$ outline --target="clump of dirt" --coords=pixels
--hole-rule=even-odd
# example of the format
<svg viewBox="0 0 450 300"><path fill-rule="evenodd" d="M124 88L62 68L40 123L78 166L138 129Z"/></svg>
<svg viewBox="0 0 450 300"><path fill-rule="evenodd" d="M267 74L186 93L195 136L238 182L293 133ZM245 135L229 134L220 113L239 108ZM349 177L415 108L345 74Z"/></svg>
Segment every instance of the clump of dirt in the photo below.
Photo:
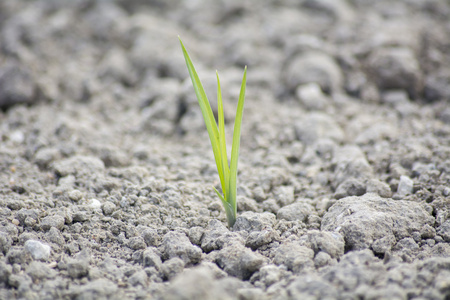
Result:
<svg viewBox="0 0 450 300"><path fill-rule="evenodd" d="M9 0L0 2L0 299L342 299L346 298L389 299L444 299L449 297L450 239L450 30L450 4L443 0L407 1L219 1L37 1ZM215 68L221 73L227 131L231 132L244 64L248 66L247 95L243 120L238 182L238 218L233 228L227 228L225 213L211 186L220 187L211 149L177 37L182 36L215 109Z"/></svg>

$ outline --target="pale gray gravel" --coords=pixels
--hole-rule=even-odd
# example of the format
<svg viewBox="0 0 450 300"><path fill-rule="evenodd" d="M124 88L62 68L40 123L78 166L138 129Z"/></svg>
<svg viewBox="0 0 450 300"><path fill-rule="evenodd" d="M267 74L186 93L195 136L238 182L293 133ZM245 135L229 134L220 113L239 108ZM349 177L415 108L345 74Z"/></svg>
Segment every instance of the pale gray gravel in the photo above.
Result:
<svg viewBox="0 0 450 300"><path fill-rule="evenodd" d="M0 299L276 299L448 299L450 295L450 58L448 54L450 4L447 0L391 1L340 0L336 1L249 0L205 1L76 0L50 1L0 0ZM211 186L220 188L208 137L178 42L178 34L183 38L210 98L213 110L217 114L215 68L221 76L227 134L231 141L235 109L244 66L248 66L247 94L242 129L238 190L238 218L233 228L227 228L225 213Z"/></svg>

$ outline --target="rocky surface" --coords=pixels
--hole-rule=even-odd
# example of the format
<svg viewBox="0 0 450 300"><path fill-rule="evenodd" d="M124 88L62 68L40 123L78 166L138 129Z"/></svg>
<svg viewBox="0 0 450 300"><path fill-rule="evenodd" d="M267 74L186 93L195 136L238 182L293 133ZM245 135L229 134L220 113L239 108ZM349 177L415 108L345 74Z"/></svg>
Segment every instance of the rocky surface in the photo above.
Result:
<svg viewBox="0 0 450 300"><path fill-rule="evenodd" d="M162 1L116 0L36 1L0 0L0 299L421 299L448 299L450 295L450 12L450 3L444 0L398 1L341 0L337 1L255 1ZM233 228L227 228L225 213L211 186L220 187L210 144L176 36L182 36L216 111L214 69L220 70L224 98L226 127L230 138L243 67L248 66L247 95L243 120L238 185L238 218Z"/></svg>

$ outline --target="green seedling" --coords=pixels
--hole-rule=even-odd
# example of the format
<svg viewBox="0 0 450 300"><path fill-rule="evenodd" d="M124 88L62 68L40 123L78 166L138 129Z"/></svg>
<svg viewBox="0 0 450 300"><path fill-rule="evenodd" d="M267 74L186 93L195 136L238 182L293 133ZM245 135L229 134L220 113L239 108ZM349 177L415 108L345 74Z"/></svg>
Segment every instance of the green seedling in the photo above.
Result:
<svg viewBox="0 0 450 300"><path fill-rule="evenodd" d="M218 118L218 125L217 123L204 89L192 62L180 38L182 49L186 62L190 77L192 81L210 139L221 184L223 196L218 190L214 188L225 209L228 224L231 228L236 220L237 206L236 202L237 186L237 169L240 143L241 125L243 113L245 96L247 67L245 67L239 97L234 127L230 165L228 162L225 137L224 115L221 90L218 73L216 70L217 84Z"/></svg>

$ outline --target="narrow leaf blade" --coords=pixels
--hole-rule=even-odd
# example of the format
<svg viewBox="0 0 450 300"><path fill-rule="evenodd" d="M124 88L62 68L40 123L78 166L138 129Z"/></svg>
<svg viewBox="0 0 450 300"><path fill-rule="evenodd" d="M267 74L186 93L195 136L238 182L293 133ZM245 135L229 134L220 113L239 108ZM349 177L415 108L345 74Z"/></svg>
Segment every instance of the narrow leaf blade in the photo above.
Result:
<svg viewBox="0 0 450 300"><path fill-rule="evenodd" d="M228 200L228 193L227 193L229 181L229 168L227 155L226 144L224 117L223 103L222 99L221 88L218 72L216 70L217 84L217 89L218 109L219 137L220 149L221 155L222 167L224 174L224 185L222 185L222 189L224 196L225 200Z"/></svg>
<svg viewBox="0 0 450 300"><path fill-rule="evenodd" d="M191 79L194 87L195 91L202 113L209 136L211 143L219 176L222 187L226 186L225 185L225 181L223 169L222 157L220 151L220 145L219 134L217 124L215 119L209 102L207 98L206 93L203 87L190 57L180 38L179 38L183 53L189 73Z"/></svg>
<svg viewBox="0 0 450 300"><path fill-rule="evenodd" d="M227 218L227 221L230 228L235 224L236 220L236 213L234 209L230 203L226 201L222 195L213 187L216 193L221 200L225 210Z"/></svg>
<svg viewBox="0 0 450 300"><path fill-rule="evenodd" d="M245 67L244 72L238 103L235 121L234 127L230 167L229 190L228 189L229 198L228 200L233 207L236 212L236 197L237 171L239 151L240 144L241 126L244 106L246 85L246 81L247 67Z"/></svg>

